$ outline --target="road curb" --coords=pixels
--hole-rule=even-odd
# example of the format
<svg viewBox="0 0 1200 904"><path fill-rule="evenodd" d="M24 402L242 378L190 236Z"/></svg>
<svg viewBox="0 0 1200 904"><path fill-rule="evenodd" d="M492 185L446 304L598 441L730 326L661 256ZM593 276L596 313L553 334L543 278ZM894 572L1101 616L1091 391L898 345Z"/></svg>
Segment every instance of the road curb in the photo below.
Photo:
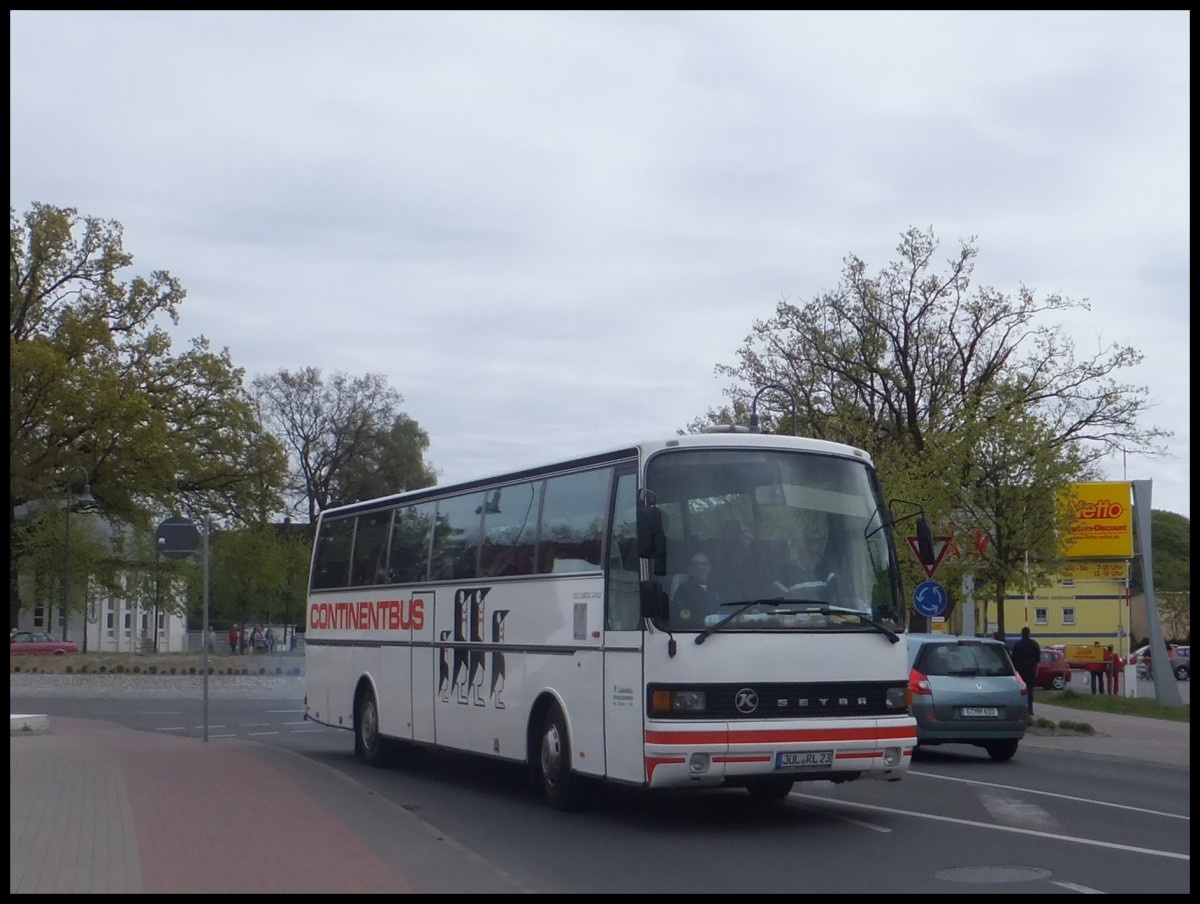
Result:
<svg viewBox="0 0 1200 904"><path fill-rule="evenodd" d="M49 731L49 720L47 715L33 714L12 714L10 720L11 727L10 734L28 734L43 733Z"/></svg>

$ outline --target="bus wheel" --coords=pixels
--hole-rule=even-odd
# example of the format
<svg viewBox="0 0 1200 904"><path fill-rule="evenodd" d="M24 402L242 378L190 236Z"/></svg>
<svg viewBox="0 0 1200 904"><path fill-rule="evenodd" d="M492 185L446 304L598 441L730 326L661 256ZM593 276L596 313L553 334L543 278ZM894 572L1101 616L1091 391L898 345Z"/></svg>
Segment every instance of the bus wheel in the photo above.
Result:
<svg viewBox="0 0 1200 904"><path fill-rule="evenodd" d="M387 765L386 744L379 732L379 723L377 703L373 691L368 690L362 696L357 706L355 716L355 753L372 766L382 767Z"/></svg>
<svg viewBox="0 0 1200 904"><path fill-rule="evenodd" d="M747 789L753 801L757 803L768 803L781 801L786 798L792 789L794 782L791 778L773 777L752 782L747 785Z"/></svg>
<svg viewBox="0 0 1200 904"><path fill-rule="evenodd" d="M558 707L554 706L548 712L542 727L538 748L539 764L539 778L544 794L553 807L560 810L572 810L578 808L582 799L581 779L574 772L571 766L571 750L564 717Z"/></svg>

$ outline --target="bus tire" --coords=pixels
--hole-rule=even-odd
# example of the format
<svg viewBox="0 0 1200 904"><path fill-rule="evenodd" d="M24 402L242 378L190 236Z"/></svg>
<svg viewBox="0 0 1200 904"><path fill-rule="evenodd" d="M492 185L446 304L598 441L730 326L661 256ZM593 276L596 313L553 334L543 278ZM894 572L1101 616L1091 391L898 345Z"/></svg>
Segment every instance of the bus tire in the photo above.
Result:
<svg viewBox="0 0 1200 904"><path fill-rule="evenodd" d="M582 801L581 778L572 770L571 748L564 715L556 704L547 713L540 732L537 750L538 756L538 777L545 797L555 809L567 811L578 809Z"/></svg>
<svg viewBox="0 0 1200 904"><path fill-rule="evenodd" d="M380 734L378 708L374 692L368 689L360 697L355 710L355 753L370 765L381 768L388 766L388 744Z"/></svg>
<svg viewBox="0 0 1200 904"><path fill-rule="evenodd" d="M783 777L771 777L749 782L746 787L753 801L757 803L771 803L784 800L790 793L794 783L794 779Z"/></svg>

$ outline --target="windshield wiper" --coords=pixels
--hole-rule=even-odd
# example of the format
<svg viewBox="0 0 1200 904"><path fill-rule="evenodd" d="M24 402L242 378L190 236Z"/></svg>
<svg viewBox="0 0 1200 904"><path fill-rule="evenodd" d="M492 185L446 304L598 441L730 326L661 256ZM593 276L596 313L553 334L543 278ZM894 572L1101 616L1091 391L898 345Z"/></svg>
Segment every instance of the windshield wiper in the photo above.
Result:
<svg viewBox="0 0 1200 904"><path fill-rule="evenodd" d="M726 617L709 626L694 639L696 644L701 644L712 634L718 631L729 622L753 606L761 604L773 604L785 601L782 597L753 599L743 602L729 602L721 604L723 606L736 606L737 608Z"/></svg>
<svg viewBox="0 0 1200 904"><path fill-rule="evenodd" d="M899 642L900 638L898 634L868 616L864 613L855 609L825 604L803 605L802 610L809 613L816 613L828 616L832 614L845 615L850 615L858 618L861 622L874 628L887 637L893 644Z"/></svg>

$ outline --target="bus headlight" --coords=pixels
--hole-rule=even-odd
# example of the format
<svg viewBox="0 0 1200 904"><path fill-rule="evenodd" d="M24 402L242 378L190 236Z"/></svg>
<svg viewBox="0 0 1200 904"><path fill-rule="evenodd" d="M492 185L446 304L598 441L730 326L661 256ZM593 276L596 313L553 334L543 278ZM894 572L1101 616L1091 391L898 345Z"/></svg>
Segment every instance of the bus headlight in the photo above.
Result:
<svg viewBox="0 0 1200 904"><path fill-rule="evenodd" d="M704 713L707 707L705 691L657 689L651 693L651 714L662 715L684 713Z"/></svg>

